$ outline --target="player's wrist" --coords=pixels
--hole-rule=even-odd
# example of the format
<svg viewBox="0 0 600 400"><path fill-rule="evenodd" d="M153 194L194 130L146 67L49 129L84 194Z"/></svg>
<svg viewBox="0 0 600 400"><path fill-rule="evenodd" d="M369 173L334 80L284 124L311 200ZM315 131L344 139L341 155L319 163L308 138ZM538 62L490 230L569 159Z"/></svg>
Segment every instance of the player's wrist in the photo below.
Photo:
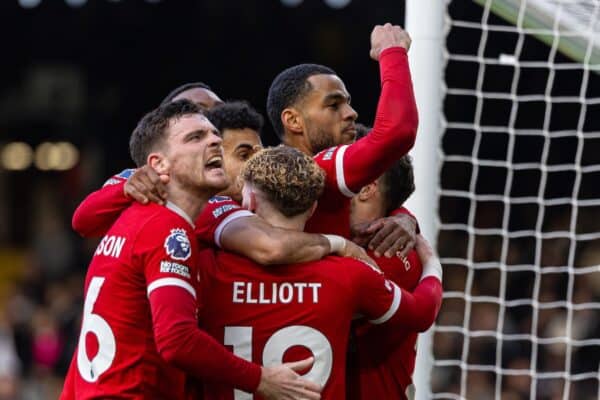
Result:
<svg viewBox="0 0 600 400"><path fill-rule="evenodd" d="M442 281L443 271L440 261L437 257L433 256L425 263L423 270L420 281L421 281L428 277L434 277Z"/></svg>
<svg viewBox="0 0 600 400"><path fill-rule="evenodd" d="M346 239L338 235L325 234L324 237L328 240L330 248L330 254L333 253L339 253L345 251L346 247Z"/></svg>
<svg viewBox="0 0 600 400"><path fill-rule="evenodd" d="M404 47L401 45L396 45L392 46L386 47L380 50L379 54L379 58L381 61L381 58L391 53L394 53L399 52L403 54L407 55L408 50Z"/></svg>

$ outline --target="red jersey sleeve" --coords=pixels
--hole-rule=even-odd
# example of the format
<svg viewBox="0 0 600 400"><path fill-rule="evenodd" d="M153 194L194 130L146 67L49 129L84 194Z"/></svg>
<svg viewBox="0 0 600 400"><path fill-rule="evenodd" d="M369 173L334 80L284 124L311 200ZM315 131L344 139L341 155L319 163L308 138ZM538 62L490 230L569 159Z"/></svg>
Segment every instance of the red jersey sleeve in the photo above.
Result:
<svg viewBox="0 0 600 400"><path fill-rule="evenodd" d="M433 257L423 266L421 280L412 292L402 290L402 295L397 314L395 317L401 321L405 327L421 332L426 330L434 323L442 303L442 268L438 258Z"/></svg>
<svg viewBox="0 0 600 400"><path fill-rule="evenodd" d="M415 142L418 123L418 116L409 68L407 53L405 49L400 47L395 47L383 50L379 62L382 88L373 128L369 134L352 144L341 146L331 156L331 168L335 168L335 174L337 186L344 195L351 197L365 185L375 180L411 149ZM330 149L323 152L325 157Z"/></svg>
<svg viewBox="0 0 600 400"><path fill-rule="evenodd" d="M103 236L110 228L119 216L121 212L132 204L133 200L125 195L124 190L124 185L127 180L133 173L135 169L127 169L112 177L106 181L102 188L88 195L75 211L72 218L72 228L81 235L85 237Z"/></svg>
<svg viewBox="0 0 600 400"><path fill-rule="evenodd" d="M352 264L348 263L347 268L352 284L352 290L355 295L357 312L369 319L378 320L382 323L388 320L397 311L401 295L399 289L391 282L387 280L384 275L367 264L357 260L352 260Z"/></svg>
<svg viewBox="0 0 600 400"><path fill-rule="evenodd" d="M200 242L205 245L211 247L221 247L220 237L226 225L235 219L255 215L249 211L244 209L236 202L229 197L223 196L213 196L207 203L195 223L196 227L194 232Z"/></svg>
<svg viewBox="0 0 600 400"><path fill-rule="evenodd" d="M431 268L424 268L423 278L412 293L401 288L394 283L386 279L380 274L374 271L370 271L366 268L356 269L356 280L359 284L356 291L360 312L369 319L372 324L381 324L386 323L420 331L428 329L434 321L441 305L442 289L440 278L433 273ZM387 308L381 308L387 305Z"/></svg>
<svg viewBox="0 0 600 400"><path fill-rule="evenodd" d="M198 267L198 247L195 241L189 240L193 233L191 225L186 226L180 222L178 227L169 216L155 218L146 224L136 241L136 252L142 260L152 316L154 335L158 352L165 360L195 377L224 383L253 393L258 386L261 374L260 367L235 356L205 332L198 328L197 315L197 295L199 274Z"/></svg>

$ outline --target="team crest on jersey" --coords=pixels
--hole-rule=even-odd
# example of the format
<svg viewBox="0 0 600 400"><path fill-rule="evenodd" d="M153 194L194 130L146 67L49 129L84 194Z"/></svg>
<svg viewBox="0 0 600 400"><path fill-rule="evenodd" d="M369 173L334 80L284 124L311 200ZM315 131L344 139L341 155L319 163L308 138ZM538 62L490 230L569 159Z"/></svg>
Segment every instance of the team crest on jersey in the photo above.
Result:
<svg viewBox="0 0 600 400"><path fill-rule="evenodd" d="M231 198L227 196L212 196L208 201L209 204L213 204L227 201L231 200Z"/></svg>
<svg viewBox="0 0 600 400"><path fill-rule="evenodd" d="M185 230L177 228L178 229L172 229L170 235L165 239L164 246L167 254L172 258L176 260L186 261L191 255L191 246L190 241L187 235Z"/></svg>

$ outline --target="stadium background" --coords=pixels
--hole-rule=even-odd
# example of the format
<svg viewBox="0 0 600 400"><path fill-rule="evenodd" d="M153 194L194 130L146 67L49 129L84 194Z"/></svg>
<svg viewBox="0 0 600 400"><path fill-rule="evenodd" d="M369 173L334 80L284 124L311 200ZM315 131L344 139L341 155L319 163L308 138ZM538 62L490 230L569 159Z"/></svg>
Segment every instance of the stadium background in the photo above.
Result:
<svg viewBox="0 0 600 400"><path fill-rule="evenodd" d="M273 77L285 67L302 62L317 62L333 67L346 83L362 123L372 122L379 90L377 66L368 56L370 31L375 23L389 22L404 24L404 2L354 0L342 8L331 7L323 0L305 0L292 8L274 0L224 1L220 0L186 1L97 0L81 1L44 0L32 9L19 5L36 1L10 1L0 3L0 32L4 49L0 90L0 154L9 159L10 169L2 157L0 168L0 394L0 399L55 399L76 340L84 271L97 241L81 239L70 230L70 216L80 200L113 173L132 165L127 146L129 134L142 114L156 105L172 88L184 82L201 81L209 84L223 99L248 99L263 115L267 89ZM462 335L436 333L436 357L460 358ZM473 119L474 107L470 100L447 97L443 106L447 115L458 121ZM469 135L448 131L441 141L444 153L468 153L474 144ZM438 242L441 255L449 258L461 253L465 239L460 232L442 231ZM469 206L452 199L440 199L441 222L465 221ZM445 165L441 170L442 187L461 188L470 173L458 165ZM467 398L488 398L493 391L493 379L475 370ZM448 10L454 18L478 20L482 8L468 1L454 1ZM451 62L444 71L449 85L468 87L475 71L456 68ZM475 43L471 32L450 31L447 46L452 50L468 52ZM439 390L459 393L455 385L460 372L441 369L436 371L434 383ZM440 323L448 325L460 320L465 306L457 300L444 303ZM477 242L476 253L480 261L497 257L497 242L486 237ZM9 156L5 149L13 141L26 142L34 151L32 163L17 169L19 159L28 158L26 149ZM464 265L448 268L446 289L460 290L464 280ZM514 399L527 398L529 382L517 377L505 383ZM493 343L472 343L473 364L493 357ZM485 305L473 308L474 329L493 322L484 317L498 312L492 307ZM598 365L598 346L573 361L585 371ZM577 85L577 72L564 72L556 84L557 95ZM490 158L502 151L504 143L500 136L490 136L482 150ZM528 349L511 347L505 362L520 365L527 363ZM544 58L549 47L534 39L526 42L530 56ZM45 143L72 142L79 156L70 164L73 148L39 151ZM513 276L515 285L508 294L516 296L531 284L527 274ZM552 298L564 292L565 279L551 280L545 290ZM476 276L484 290L494 291L493 284L497 279L493 272ZM484 114L491 122L504 118L506 110L492 104ZM533 74L522 81L534 92L548 76ZM565 162L573 143L563 142L556 152L557 162ZM504 39L489 40L486 51L499 53L506 50ZM572 125L573 111L565 110L555 121L557 127ZM481 191L491 190L500 176L481 176ZM493 224L498 211L492 207L482 212L480 222ZM565 248L557 245L547 256L549 265L564 256ZM598 285L583 285L582 296L598 300ZM525 110L523 124L543 118L535 109ZM539 368L553 368L553 353L542 354ZM573 179L566 175L557 177L551 186L557 191ZM511 316L513 325L526 324L529 317L522 311ZM591 75L590 93L600 94L598 76ZM530 209L514 213L515 222L526 222ZM546 223L560 224L567 214L561 210ZM598 265L597 245L583 243L596 252L585 255ZM517 255L528 261L528 244L521 244ZM275 139L267 123L264 143L275 144ZM511 78L499 70L490 82L501 82ZM523 143L523 154L531 154L537 143ZM591 335L599 329L593 317L586 328ZM524 188L533 185L538 178L534 176L520 183ZM598 130L599 120L590 119L588 130ZM586 155L598 157L598 143ZM597 379L589 390L580 393L597 392ZM588 190L599 198L596 185ZM545 320L551 330L552 315Z"/></svg>

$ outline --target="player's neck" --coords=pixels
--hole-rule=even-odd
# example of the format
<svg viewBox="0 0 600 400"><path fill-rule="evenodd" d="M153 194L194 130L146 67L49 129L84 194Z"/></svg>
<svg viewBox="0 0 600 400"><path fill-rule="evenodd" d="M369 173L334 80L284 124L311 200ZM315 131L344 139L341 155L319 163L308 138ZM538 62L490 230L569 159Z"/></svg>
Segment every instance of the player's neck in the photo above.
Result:
<svg viewBox="0 0 600 400"><path fill-rule="evenodd" d="M200 190L194 191L186 190L175 185L167 185L167 199L183 211L194 221L195 221L208 200L215 193Z"/></svg>
<svg viewBox="0 0 600 400"><path fill-rule="evenodd" d="M282 214L276 210L269 207L258 207L256 210L256 214L258 215L271 225L274 227L286 229L296 231L303 231L306 223L307 219L306 215L302 214L292 217L288 217Z"/></svg>
<svg viewBox="0 0 600 400"><path fill-rule="evenodd" d="M353 226L359 224L368 223L380 218L385 217L385 212L383 207L373 202L359 202L352 205L351 220L351 225Z"/></svg>
<svg viewBox="0 0 600 400"><path fill-rule="evenodd" d="M283 144L297 149L309 156L313 157L314 155L309 145L303 135L295 135L286 133L283 139Z"/></svg>

